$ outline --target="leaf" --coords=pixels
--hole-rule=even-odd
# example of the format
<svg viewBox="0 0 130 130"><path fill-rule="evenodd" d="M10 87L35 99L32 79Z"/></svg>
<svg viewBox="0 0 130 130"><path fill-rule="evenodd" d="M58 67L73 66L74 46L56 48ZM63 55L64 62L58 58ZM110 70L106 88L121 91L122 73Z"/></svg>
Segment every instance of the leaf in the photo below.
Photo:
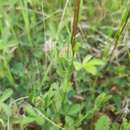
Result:
<svg viewBox="0 0 130 130"><path fill-rule="evenodd" d="M45 123L45 119L44 119L40 116L38 114L36 118L35 116L35 120L38 125L43 125Z"/></svg>
<svg viewBox="0 0 130 130"><path fill-rule="evenodd" d="M61 110L62 106L62 100L61 91L59 90L57 90L55 95L56 95L54 98L56 110L59 111Z"/></svg>
<svg viewBox="0 0 130 130"><path fill-rule="evenodd" d="M0 102L4 102L5 101L13 94L13 90L11 89L6 89L0 98Z"/></svg>
<svg viewBox="0 0 130 130"><path fill-rule="evenodd" d="M85 68L84 69L88 72L94 75L98 74L97 73L97 71L96 67L87 65L83 67Z"/></svg>
<svg viewBox="0 0 130 130"><path fill-rule="evenodd" d="M84 58L83 63L83 64L88 62L92 57L91 55L88 55Z"/></svg>
<svg viewBox="0 0 130 130"><path fill-rule="evenodd" d="M25 108L25 111L31 116L35 117L36 116L36 112L34 111L32 106L31 105L27 105Z"/></svg>
<svg viewBox="0 0 130 130"><path fill-rule="evenodd" d="M75 122L73 118L69 116L65 116L65 123L66 121L65 125L66 129L74 130L75 128L74 129L74 124Z"/></svg>
<svg viewBox="0 0 130 130"><path fill-rule="evenodd" d="M110 100L111 96L112 95L108 95L105 93L100 94L96 99L95 102L95 107L99 109L102 107Z"/></svg>
<svg viewBox="0 0 130 130"><path fill-rule="evenodd" d="M1 123L0 127L2 125L4 128L5 124L4 122L1 118L0 121L0 125Z"/></svg>
<svg viewBox="0 0 130 130"><path fill-rule="evenodd" d="M89 61L88 64L90 65L97 66L104 65L104 62L101 60L97 59L93 59Z"/></svg>
<svg viewBox="0 0 130 130"><path fill-rule="evenodd" d="M103 116L99 118L96 124L96 126L95 130L109 130L110 126L110 120L107 116L103 115Z"/></svg>
<svg viewBox="0 0 130 130"><path fill-rule="evenodd" d="M80 112L82 107L80 106L82 105L76 104L74 105L72 105L69 110L68 113L68 114L73 115L74 115Z"/></svg>
<svg viewBox="0 0 130 130"><path fill-rule="evenodd" d="M102 60L98 59L91 59L92 57L93 56L89 55L84 58L83 63L80 63L76 61L73 62L75 63L73 63L76 70L78 71L83 68L84 69L88 72L92 74L92 75L96 75L97 73L97 66L98 66L104 65L104 62Z"/></svg>
<svg viewBox="0 0 130 130"><path fill-rule="evenodd" d="M24 75L24 67L22 63L18 62L19 63L14 64L13 68L11 70L13 73L20 77L23 77Z"/></svg>
<svg viewBox="0 0 130 130"><path fill-rule="evenodd" d="M82 65L85 70L90 73L94 75L98 74L97 73L97 66L104 65L104 62L101 60L97 59L93 59L87 62L88 63L83 63L83 65ZM90 58L90 57L89 56L89 58Z"/></svg>
<svg viewBox="0 0 130 130"><path fill-rule="evenodd" d="M120 125L117 123L112 123L111 130L119 130Z"/></svg>
<svg viewBox="0 0 130 130"><path fill-rule="evenodd" d="M23 125L25 125L33 122L34 120L35 122L35 118L33 117L24 117L24 119L23 117L21 121L20 119L20 123Z"/></svg>
<svg viewBox="0 0 130 130"><path fill-rule="evenodd" d="M79 71L81 68L82 70L82 64L78 62L74 61L76 62L73 63L76 70Z"/></svg>

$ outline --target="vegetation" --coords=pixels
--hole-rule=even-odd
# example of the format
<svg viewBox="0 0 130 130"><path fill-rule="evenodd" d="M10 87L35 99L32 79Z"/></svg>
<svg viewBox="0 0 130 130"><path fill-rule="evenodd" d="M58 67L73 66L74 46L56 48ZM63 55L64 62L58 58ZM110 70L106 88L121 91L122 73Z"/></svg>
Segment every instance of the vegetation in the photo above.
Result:
<svg viewBox="0 0 130 130"><path fill-rule="evenodd" d="M0 83L0 130L130 130L130 71L129 67L130 59L130 23L129 19L130 15L130 0L0 0Z"/></svg>

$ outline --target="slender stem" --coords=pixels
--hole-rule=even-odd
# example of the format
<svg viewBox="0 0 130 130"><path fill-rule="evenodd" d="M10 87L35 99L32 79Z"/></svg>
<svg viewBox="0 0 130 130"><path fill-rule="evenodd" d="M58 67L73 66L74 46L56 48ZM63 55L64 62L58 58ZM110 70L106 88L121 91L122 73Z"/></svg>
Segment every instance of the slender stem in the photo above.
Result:
<svg viewBox="0 0 130 130"><path fill-rule="evenodd" d="M75 5L74 13L73 24L72 31L71 42L73 57L74 55L74 49L76 44L75 39L75 37L78 31L78 21L79 17L80 5L80 0L76 0Z"/></svg>
<svg viewBox="0 0 130 130"><path fill-rule="evenodd" d="M75 47L76 43L75 38L78 31L78 23L80 8L80 4L81 0L77 0L75 1L74 14L73 21L72 30L71 41L72 55L72 65L73 67L73 63L75 52ZM75 79L75 75L73 71L73 70L72 68L71 80L74 90L76 85Z"/></svg>

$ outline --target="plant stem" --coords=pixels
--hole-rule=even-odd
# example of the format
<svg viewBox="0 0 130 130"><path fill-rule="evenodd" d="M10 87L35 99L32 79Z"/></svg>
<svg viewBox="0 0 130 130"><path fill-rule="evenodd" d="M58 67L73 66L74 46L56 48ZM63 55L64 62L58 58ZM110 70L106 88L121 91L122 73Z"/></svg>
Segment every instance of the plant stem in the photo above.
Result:
<svg viewBox="0 0 130 130"><path fill-rule="evenodd" d="M76 43L75 38L78 31L78 23L80 8L80 4L81 0L76 0L74 10L74 14L73 21L72 30L71 41L72 55L72 65L73 67L73 63L75 52L75 47ZM71 81L74 88L75 88L76 83L75 82L75 76L73 70L75 69L72 70Z"/></svg>
<svg viewBox="0 0 130 130"><path fill-rule="evenodd" d="M73 21L72 34L71 39L72 53L74 57L74 49L76 44L75 39L75 37L78 31L78 21L79 17L80 5L80 0L76 0L75 5L74 14Z"/></svg>

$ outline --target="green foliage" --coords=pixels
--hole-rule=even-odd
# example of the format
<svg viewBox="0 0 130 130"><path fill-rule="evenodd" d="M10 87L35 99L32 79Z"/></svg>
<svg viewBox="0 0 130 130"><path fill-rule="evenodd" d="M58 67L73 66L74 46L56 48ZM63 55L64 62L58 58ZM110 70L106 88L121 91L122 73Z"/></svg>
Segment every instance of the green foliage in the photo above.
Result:
<svg viewBox="0 0 130 130"><path fill-rule="evenodd" d="M89 55L85 57L82 63L80 63L76 61L74 61L74 65L76 70L79 71L79 70L84 69L87 71L85 72L92 73L90 74L96 75L98 71L97 70L98 65L99 66L103 66L104 64L104 62L102 60L98 59L92 59L92 56Z"/></svg>
<svg viewBox="0 0 130 130"><path fill-rule="evenodd" d="M100 117L96 123L96 127L95 130L109 130L110 128L110 121L108 117L103 115L103 116Z"/></svg>
<svg viewBox="0 0 130 130"><path fill-rule="evenodd" d="M12 89L6 89L2 95L0 97L0 116L1 114L0 119L0 127L2 124L2 127L5 127L6 125L5 119L7 122L7 117L11 115L12 114L11 111L10 106L5 103L12 95L13 93Z"/></svg>
<svg viewBox="0 0 130 130"><path fill-rule="evenodd" d="M128 119L124 119L123 121L122 128L124 130L129 130L130 128L130 123L126 120Z"/></svg>
<svg viewBox="0 0 130 130"><path fill-rule="evenodd" d="M104 105L110 100L111 96L109 95L105 95L107 94L103 93L101 94L96 98L95 102L94 107L90 110L82 117L81 118L76 125L77 126L81 125L80 124L83 120L87 120L92 119L95 114L102 108L103 108Z"/></svg>
<svg viewBox="0 0 130 130"><path fill-rule="evenodd" d="M12 89L6 89L0 98L0 103L1 103L5 101L11 96L12 96L13 92Z"/></svg>
<svg viewBox="0 0 130 130"><path fill-rule="evenodd" d="M130 74L129 66L130 58L130 37L129 39L130 29L129 17L130 11L130 0L87 0L89 1L80 0L80 5L74 5L76 1L66 0L0 0L0 82L0 130L28 130L30 127L39 130L86 130L86 128L90 130L129 130L130 128L129 98ZM78 25L75 37L74 38L76 44L75 48L71 49L72 30L74 26L72 22L75 6L80 7L80 11ZM72 54L72 50L76 53Z"/></svg>

